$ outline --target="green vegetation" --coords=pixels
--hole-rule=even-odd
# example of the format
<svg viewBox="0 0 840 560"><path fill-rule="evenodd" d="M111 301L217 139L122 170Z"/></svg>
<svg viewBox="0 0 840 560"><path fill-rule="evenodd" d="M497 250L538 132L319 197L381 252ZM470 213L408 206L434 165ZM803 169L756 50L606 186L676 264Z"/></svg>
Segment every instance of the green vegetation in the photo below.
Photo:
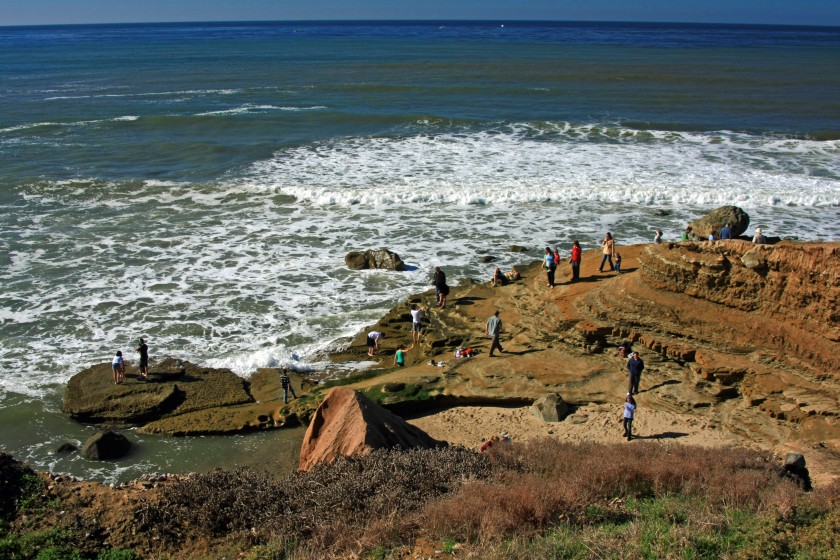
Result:
<svg viewBox="0 0 840 560"><path fill-rule="evenodd" d="M399 390L394 390L388 391L388 384L376 385L364 391L363 394L378 404L385 406L396 403L403 405L409 403L427 401L433 398L428 387L426 385L414 383L405 384L401 384Z"/></svg>

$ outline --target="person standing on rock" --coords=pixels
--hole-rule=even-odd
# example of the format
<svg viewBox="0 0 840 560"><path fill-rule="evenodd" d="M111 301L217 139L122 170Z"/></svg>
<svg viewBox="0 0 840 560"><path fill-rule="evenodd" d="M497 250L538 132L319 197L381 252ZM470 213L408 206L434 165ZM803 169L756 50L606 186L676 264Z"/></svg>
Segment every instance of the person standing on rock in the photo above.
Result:
<svg viewBox="0 0 840 560"><path fill-rule="evenodd" d="M762 232L762 228L758 227L760 228L756 228L754 238L753 236L752 242L756 244L765 244L768 242Z"/></svg>
<svg viewBox="0 0 840 560"><path fill-rule="evenodd" d="M543 265L546 270L547 276L547 287L554 287L554 281L556 269L556 264L554 258L554 254L550 248L546 246L545 250L544 261Z"/></svg>
<svg viewBox="0 0 840 560"><path fill-rule="evenodd" d="M720 233L720 240L728 240L732 239L732 231L731 227L729 223L727 223L721 228Z"/></svg>
<svg viewBox="0 0 840 560"><path fill-rule="evenodd" d="M413 343L408 349L404 349L404 345L400 344L397 348L394 358L394 365L401 368L405 366L405 361L406 353L414 347Z"/></svg>
<svg viewBox="0 0 840 560"><path fill-rule="evenodd" d="M415 344L419 343L421 337L422 321L424 311L423 307L416 304L412 304L410 313L412 318L412 329L413 343Z"/></svg>
<svg viewBox="0 0 840 560"><path fill-rule="evenodd" d="M486 334L492 337L492 342L489 351L489 356L492 357L495 355L493 353L496 348L500 353L504 352L500 344L500 335L502 331L502 323L499 317L499 310L496 310L492 316L488 319L486 327Z"/></svg>
<svg viewBox="0 0 840 560"><path fill-rule="evenodd" d="M288 404L288 394L290 390L294 399L297 399L297 397L293 387L289 376L286 370L281 370L280 381L281 386L283 391L283 396L284 404Z"/></svg>
<svg viewBox="0 0 840 560"><path fill-rule="evenodd" d="M637 394L639 391L639 384L642 372L644 368L644 362L639 356L639 351L634 351L627 362L628 378L628 393L633 394Z"/></svg>
<svg viewBox="0 0 840 560"><path fill-rule="evenodd" d="M636 403L632 395L629 392L626 397L624 405L623 418L624 437L626 437L627 441L630 441L632 437L632 425L636 408Z"/></svg>
<svg viewBox="0 0 840 560"><path fill-rule="evenodd" d="M148 366L149 360L148 351L148 347L143 338L139 338L139 345L136 350L139 354L139 371L140 375L143 380L148 380Z"/></svg>
<svg viewBox="0 0 840 560"><path fill-rule="evenodd" d="M379 340L385 337L383 334L377 331L370 331L367 336L366 342L368 350L368 356L372 357L379 345Z"/></svg>
<svg viewBox="0 0 840 560"><path fill-rule="evenodd" d="M124 378L125 370L125 363L121 351L117 351L112 361L112 368L114 384L120 384Z"/></svg>
<svg viewBox="0 0 840 560"><path fill-rule="evenodd" d="M662 235L663 235L662 231L657 229L656 232L654 239L654 243L657 244L661 244L662 240Z"/></svg>
<svg viewBox="0 0 840 560"><path fill-rule="evenodd" d="M446 276L440 267L436 267L434 271L433 283L435 287L435 292L437 305L442 308L445 306L446 298L449 292L449 288L446 281Z"/></svg>
<svg viewBox="0 0 840 560"><path fill-rule="evenodd" d="M571 255L570 262L572 269L572 282L579 280L580 274L580 269L582 254L582 250L580 245L578 241L574 239L573 244L571 251Z"/></svg>
<svg viewBox="0 0 840 560"><path fill-rule="evenodd" d="M615 253L615 245L614 240L610 232L607 232L604 239L601 241L603 256L602 261L599 267L599 272L603 272L604 263L609 262L610 270L614 270L614 267L612 258Z"/></svg>

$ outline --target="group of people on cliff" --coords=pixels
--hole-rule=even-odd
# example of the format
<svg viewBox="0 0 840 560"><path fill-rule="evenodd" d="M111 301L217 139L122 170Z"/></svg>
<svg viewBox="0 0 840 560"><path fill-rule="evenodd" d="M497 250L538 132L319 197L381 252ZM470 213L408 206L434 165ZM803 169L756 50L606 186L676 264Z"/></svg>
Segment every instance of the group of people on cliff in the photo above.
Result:
<svg viewBox="0 0 840 560"><path fill-rule="evenodd" d="M729 240L734 239L733 227L731 223L727 223L718 230L711 230L708 236L707 240L711 242L719 240ZM757 227L751 241L756 244L768 244L768 239L764 235L761 227ZM693 227L689 224L682 233L680 240L683 242L688 241L695 237ZM656 243L661 243L662 232L658 229L654 241Z"/></svg>

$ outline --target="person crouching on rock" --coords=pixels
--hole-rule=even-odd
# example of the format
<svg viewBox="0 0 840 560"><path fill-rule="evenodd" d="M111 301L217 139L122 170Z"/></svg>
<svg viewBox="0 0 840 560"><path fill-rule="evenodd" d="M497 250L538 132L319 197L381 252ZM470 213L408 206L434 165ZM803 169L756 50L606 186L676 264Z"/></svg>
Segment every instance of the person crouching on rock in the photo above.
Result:
<svg viewBox="0 0 840 560"><path fill-rule="evenodd" d="M509 281L507 277L501 270L499 267L496 267L491 282L494 287L501 285L502 286L506 285Z"/></svg>
<svg viewBox="0 0 840 560"><path fill-rule="evenodd" d="M379 340L385 337L383 334L377 331L372 331L368 333L366 342L368 350L368 356L372 357L379 345Z"/></svg>

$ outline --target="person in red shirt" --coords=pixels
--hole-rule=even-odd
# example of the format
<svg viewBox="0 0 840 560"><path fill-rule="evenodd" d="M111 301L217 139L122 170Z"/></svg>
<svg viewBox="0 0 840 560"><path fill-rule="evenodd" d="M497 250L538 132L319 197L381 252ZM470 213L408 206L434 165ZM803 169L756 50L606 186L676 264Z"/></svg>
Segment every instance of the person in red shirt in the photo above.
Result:
<svg viewBox="0 0 840 560"><path fill-rule="evenodd" d="M571 254L570 263L572 267L572 282L579 280L580 269L582 250L578 241L576 239L573 243L573 246L571 250Z"/></svg>

